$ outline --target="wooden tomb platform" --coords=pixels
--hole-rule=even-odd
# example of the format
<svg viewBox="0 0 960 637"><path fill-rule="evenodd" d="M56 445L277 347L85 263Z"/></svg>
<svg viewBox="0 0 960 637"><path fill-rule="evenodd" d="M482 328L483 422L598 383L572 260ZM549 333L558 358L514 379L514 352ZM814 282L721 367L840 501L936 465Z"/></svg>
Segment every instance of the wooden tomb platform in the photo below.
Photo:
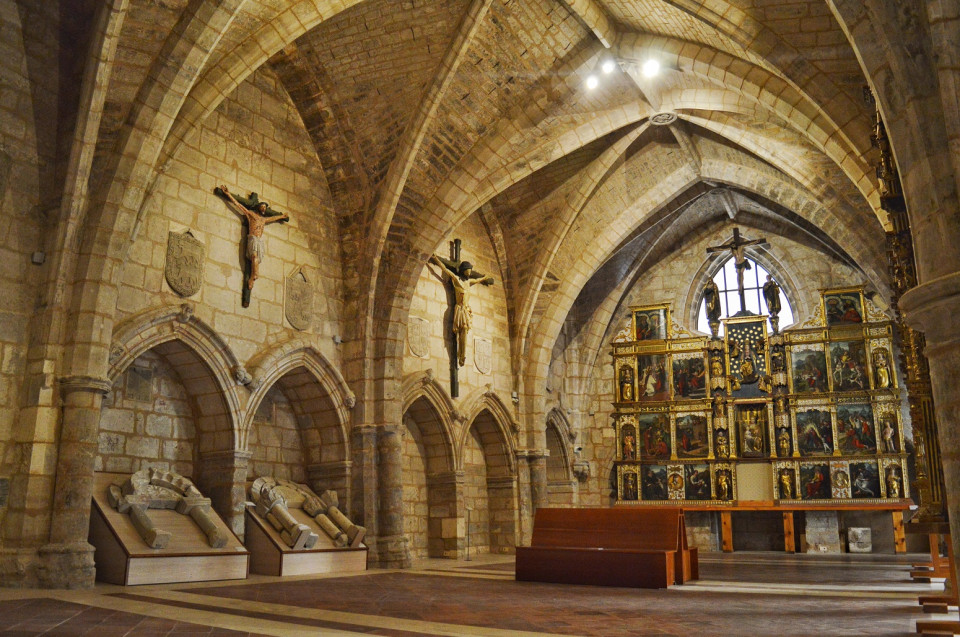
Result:
<svg viewBox="0 0 960 637"><path fill-rule="evenodd" d="M120 485L129 478L130 474L98 473L95 477L89 536L89 541L95 548L96 580L122 585L134 585L239 579L246 579L248 571L248 552L215 511L211 510L210 517L228 541L223 548L211 548L205 534L189 515L183 515L169 509L149 509L148 513L156 527L171 532L171 537L166 547L161 549L150 548L139 535L128 514L119 512L107 502L107 489L110 484Z"/></svg>
<svg viewBox="0 0 960 637"><path fill-rule="evenodd" d="M680 508L644 508L578 509L557 509L541 508L536 511L531 547L517 547L516 564L516 580L529 581L643 588L664 588L698 578L697 549L688 547L683 512Z"/></svg>
<svg viewBox="0 0 960 637"><path fill-rule="evenodd" d="M245 543L251 555L250 572L264 575L285 576L362 571L366 570L368 548L364 545L355 548L337 547L313 519L302 509L290 507L289 512L299 523L306 524L319 538L314 548L294 550L282 540L278 531L257 514L253 505L248 505L246 509L245 528Z"/></svg>

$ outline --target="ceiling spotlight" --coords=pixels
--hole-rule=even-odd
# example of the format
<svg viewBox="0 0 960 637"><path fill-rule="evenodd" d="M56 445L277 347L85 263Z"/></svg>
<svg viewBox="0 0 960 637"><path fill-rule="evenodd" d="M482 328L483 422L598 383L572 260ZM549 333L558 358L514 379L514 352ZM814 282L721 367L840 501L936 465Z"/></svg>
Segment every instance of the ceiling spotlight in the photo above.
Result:
<svg viewBox="0 0 960 637"><path fill-rule="evenodd" d="M645 77L650 78L654 77L659 73L660 69L660 64L658 60L654 59L649 59L643 64L642 68L642 72Z"/></svg>
<svg viewBox="0 0 960 637"><path fill-rule="evenodd" d="M602 62L601 69L604 74L609 74L614 70L615 66L615 62L611 59L607 59Z"/></svg>
<svg viewBox="0 0 960 637"><path fill-rule="evenodd" d="M598 78L593 75L589 75L586 80L586 85L587 89L592 90L598 86L599 82Z"/></svg>

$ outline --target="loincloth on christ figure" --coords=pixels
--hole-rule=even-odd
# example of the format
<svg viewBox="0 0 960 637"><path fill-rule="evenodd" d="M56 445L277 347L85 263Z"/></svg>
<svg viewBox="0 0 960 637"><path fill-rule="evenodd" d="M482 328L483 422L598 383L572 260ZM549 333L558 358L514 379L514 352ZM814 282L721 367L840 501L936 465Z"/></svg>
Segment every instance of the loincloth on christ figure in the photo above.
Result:
<svg viewBox="0 0 960 637"><path fill-rule="evenodd" d="M249 234L247 238L246 251L246 258L257 261L257 262L262 261L265 253L265 243L264 238Z"/></svg>
<svg viewBox="0 0 960 637"><path fill-rule="evenodd" d="M453 320L453 328L455 332L466 331L470 329L472 321L472 309L468 306L464 307L462 303L455 306Z"/></svg>

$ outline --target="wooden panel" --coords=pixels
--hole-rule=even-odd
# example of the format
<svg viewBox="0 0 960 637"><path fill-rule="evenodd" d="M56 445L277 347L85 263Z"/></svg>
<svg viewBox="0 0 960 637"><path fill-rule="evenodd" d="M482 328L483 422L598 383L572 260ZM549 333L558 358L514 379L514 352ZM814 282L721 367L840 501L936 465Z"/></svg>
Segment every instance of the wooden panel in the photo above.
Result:
<svg viewBox="0 0 960 637"><path fill-rule="evenodd" d="M794 516L793 512L784 512L783 515L784 539L784 548L786 553L795 553L795 533Z"/></svg>
<svg viewBox="0 0 960 637"><path fill-rule="evenodd" d="M95 548L94 556L97 580L114 584L122 585L126 583L127 556L117 537L110 530L98 506L94 505L91 510L90 529L88 540Z"/></svg>
<svg viewBox="0 0 960 637"><path fill-rule="evenodd" d="M607 550L572 548L517 547L516 562L516 580L529 581L643 588L666 588L675 581L674 566L675 557L672 551L655 551L647 552L623 550Z"/></svg>
<svg viewBox="0 0 960 637"><path fill-rule="evenodd" d="M256 574L276 576L281 575L281 550L266 533L259 521L248 510L245 519L245 544L250 554L250 572Z"/></svg>
<svg viewBox="0 0 960 637"><path fill-rule="evenodd" d="M722 548L723 552L733 552L732 521L732 513L729 511L721 511L721 530Z"/></svg>
<svg viewBox="0 0 960 637"><path fill-rule="evenodd" d="M212 555L130 558L128 569L127 584L132 585L242 579L247 578L248 557L245 553L236 555Z"/></svg>
<svg viewBox="0 0 960 637"><path fill-rule="evenodd" d="M283 555L283 562L281 575L286 576L328 573L355 572L366 570L367 558L367 548L361 549L346 549L334 551L310 552L288 552Z"/></svg>
<svg viewBox="0 0 960 637"><path fill-rule="evenodd" d="M285 545L279 534L272 526L257 515L252 507L248 506L246 510L246 545L251 554L251 572L258 574L282 576L361 571L366 570L367 556L367 547L351 548L335 547L332 541L302 509L290 510L297 521L308 525L319 537L316 548L304 550L294 550Z"/></svg>
<svg viewBox="0 0 960 637"><path fill-rule="evenodd" d="M895 542L895 552L899 554L902 553L906 553L906 546L903 516L903 511L892 511L891 513L893 525L893 530Z"/></svg>

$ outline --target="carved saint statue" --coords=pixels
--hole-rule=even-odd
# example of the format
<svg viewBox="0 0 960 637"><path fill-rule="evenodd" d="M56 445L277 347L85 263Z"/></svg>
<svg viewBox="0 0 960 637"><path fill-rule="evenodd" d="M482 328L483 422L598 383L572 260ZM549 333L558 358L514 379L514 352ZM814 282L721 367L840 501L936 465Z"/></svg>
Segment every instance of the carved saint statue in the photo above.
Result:
<svg viewBox="0 0 960 637"><path fill-rule="evenodd" d="M485 285L492 285L494 281L493 277L474 278L472 263L465 261L460 262L458 267L454 269L438 256L433 254L430 261L441 268L446 279L450 281L454 291L455 301L453 320L453 329L456 341L456 350L458 367L464 367L466 360L466 352L467 336L472 324L472 311L469 304L469 292L471 287L479 283Z"/></svg>
<svg viewBox="0 0 960 637"><path fill-rule="evenodd" d="M781 310L780 291L779 285L773 280L771 275L768 274L765 282L762 288L763 295L769 314L774 316L778 315Z"/></svg>
<svg viewBox="0 0 960 637"><path fill-rule="evenodd" d="M711 279L704 285L704 297L705 309L712 335L716 338L718 335L719 321L721 313L720 292L716 282Z"/></svg>
<svg viewBox="0 0 960 637"><path fill-rule="evenodd" d="M779 479L780 499L794 499L793 484L793 476L790 470L786 469L782 469L779 474Z"/></svg>
<svg viewBox="0 0 960 637"><path fill-rule="evenodd" d="M242 203L223 185L215 189L215 193L225 198L231 208L244 222L247 230L245 252L249 270L246 274L245 288L243 294L243 306L248 307L250 298L250 292L259 276L259 268L265 254L264 228L267 224L289 221L289 216L284 213L274 213L267 202L260 201L256 193L251 193L250 198L244 198Z"/></svg>
<svg viewBox="0 0 960 637"><path fill-rule="evenodd" d="M877 349L873 351L873 361L875 388L880 389L885 389L891 387L891 372L886 349Z"/></svg>

